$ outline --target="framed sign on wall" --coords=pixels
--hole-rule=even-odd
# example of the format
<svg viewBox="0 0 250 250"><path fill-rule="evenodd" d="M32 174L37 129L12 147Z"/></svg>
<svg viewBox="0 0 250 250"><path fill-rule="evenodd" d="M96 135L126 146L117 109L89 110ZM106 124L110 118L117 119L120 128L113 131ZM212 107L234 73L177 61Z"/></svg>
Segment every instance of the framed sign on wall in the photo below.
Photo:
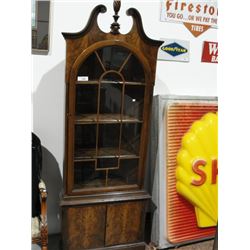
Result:
<svg viewBox="0 0 250 250"><path fill-rule="evenodd" d="M176 39L169 39L161 38L164 42L159 49L158 54L158 60L169 61L185 62L189 62L189 57L190 45L189 41L182 40Z"/></svg>
<svg viewBox="0 0 250 250"><path fill-rule="evenodd" d="M217 4L217 0L206 0L200 1L202 0L196 1L184 0L180 1L176 0L162 0L161 11L161 18L160 20L164 22L183 23L188 30L193 34L193 36L197 37L206 31L210 28L217 28L218 10Z"/></svg>
<svg viewBox="0 0 250 250"><path fill-rule="evenodd" d="M203 46L202 56L201 60L202 62L211 63L218 63L218 42L204 41Z"/></svg>
<svg viewBox="0 0 250 250"><path fill-rule="evenodd" d="M151 137L154 138L150 143L150 155L152 156L149 162L150 166L155 164L155 170L151 172L152 194L152 199L157 208L154 213L152 227L151 241L160 249L178 246L214 238L216 229L217 219L217 139L217 97L159 95L154 98L153 106L154 122L151 123ZM193 135L190 131L200 134L203 138L204 146L201 147L197 145ZM213 132L206 132L210 125L216 125L212 129ZM205 157L202 153L202 147L207 153ZM187 159L190 154L193 158ZM198 168L199 174L195 173ZM205 138L212 138L208 140Z"/></svg>
<svg viewBox="0 0 250 250"><path fill-rule="evenodd" d="M31 15L32 23L32 54L41 54L45 55L48 54L49 50L49 27L50 7L50 0L42 1L36 0L32 0L32 17Z"/></svg>

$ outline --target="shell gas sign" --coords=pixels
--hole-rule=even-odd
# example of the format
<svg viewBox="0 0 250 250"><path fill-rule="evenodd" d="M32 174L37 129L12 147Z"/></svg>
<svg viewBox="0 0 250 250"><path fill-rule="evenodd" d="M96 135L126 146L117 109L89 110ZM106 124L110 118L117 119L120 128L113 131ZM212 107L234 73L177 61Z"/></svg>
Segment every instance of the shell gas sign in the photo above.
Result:
<svg viewBox="0 0 250 250"><path fill-rule="evenodd" d="M177 159L176 180L177 178L176 186L177 192L192 204L195 208L196 219L198 227L204 228L218 225L217 224L218 217L217 213L218 207L218 185L217 183L218 167L217 163L218 149L217 143L218 139L218 123L217 114L213 113L208 113L199 120L194 122L188 132L183 136L181 149L178 151Z"/></svg>
<svg viewBox="0 0 250 250"><path fill-rule="evenodd" d="M167 238L170 243L175 244L207 238L214 236L218 218L218 135L218 125L217 104L213 103L174 103L168 107L166 115L167 133L167 155L167 170L166 175L167 191L166 195L167 209L166 213L167 221Z"/></svg>

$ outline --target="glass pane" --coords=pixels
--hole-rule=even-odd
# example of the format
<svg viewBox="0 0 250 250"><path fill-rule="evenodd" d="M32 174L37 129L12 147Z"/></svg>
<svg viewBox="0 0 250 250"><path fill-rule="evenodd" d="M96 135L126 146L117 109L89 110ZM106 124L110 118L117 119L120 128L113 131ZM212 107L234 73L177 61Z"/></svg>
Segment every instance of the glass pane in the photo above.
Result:
<svg viewBox="0 0 250 250"><path fill-rule="evenodd" d="M83 62L78 71L78 77L84 77L87 79L85 80L94 81L92 80L96 81L99 80L100 77L103 72L103 70L100 63L97 58L97 56L93 53Z"/></svg>
<svg viewBox="0 0 250 250"><path fill-rule="evenodd" d="M118 168L118 158L99 158L97 161L97 169Z"/></svg>
<svg viewBox="0 0 250 250"><path fill-rule="evenodd" d="M100 84L100 114L107 114L111 113L112 114L116 114L121 113L122 92L122 89L123 85L119 83L121 80L119 76L119 75L112 73L113 74L108 74L104 76L104 78Z"/></svg>
<svg viewBox="0 0 250 250"><path fill-rule="evenodd" d="M126 115L142 120L143 116L143 110L144 92L145 88L144 86L132 85L126 85L125 87L124 106L123 114Z"/></svg>
<svg viewBox="0 0 250 250"><path fill-rule="evenodd" d="M132 184L137 184L138 170L138 166L139 160L137 159L128 159L124 160L120 160L120 168L116 170L109 170L108 181L108 186L114 186Z"/></svg>
<svg viewBox="0 0 250 250"><path fill-rule="evenodd" d="M98 86L96 85L86 84L78 84L80 85L76 85L76 108L75 106L76 111L76 115L85 114L96 114L97 112L97 102Z"/></svg>
<svg viewBox="0 0 250 250"><path fill-rule="evenodd" d="M109 73L105 75L104 76L102 80L102 82L107 83L111 83L109 82L116 83L121 83L123 82L119 75L116 73Z"/></svg>
<svg viewBox="0 0 250 250"><path fill-rule="evenodd" d="M50 9L50 1L38 1L32 0L32 50L33 48L32 53L35 54L47 54L49 49L49 35Z"/></svg>
<svg viewBox="0 0 250 250"><path fill-rule="evenodd" d="M124 150L128 151L130 154L131 155L137 155L138 157L139 153L140 140L141 128L142 124L140 123L123 123L122 128L122 133L121 148Z"/></svg>
<svg viewBox="0 0 250 250"><path fill-rule="evenodd" d="M120 128L120 124L119 123L117 124L99 124L99 131L98 144L98 148L105 148L102 150L106 150L107 155L116 155L118 151L119 147ZM104 155L103 152L102 155Z"/></svg>
<svg viewBox="0 0 250 250"><path fill-rule="evenodd" d="M96 171L95 168L95 161L84 161L82 162L77 162L75 163L74 174L74 180L75 188L79 188L96 187L100 187L105 186L106 180L106 171Z"/></svg>
<svg viewBox="0 0 250 250"><path fill-rule="evenodd" d="M96 155L96 126L95 124L92 124L88 125L75 125L75 158L87 158L92 157Z"/></svg>
<svg viewBox="0 0 250 250"><path fill-rule="evenodd" d="M98 53L101 59L106 70L114 70L118 71L129 54L129 50L119 46L108 46L98 50Z"/></svg>
<svg viewBox="0 0 250 250"><path fill-rule="evenodd" d="M128 61L125 65L122 71L123 72L121 72L125 79L125 81L130 82L145 82L145 80L144 71L142 66L138 59L133 55L132 54L130 58Z"/></svg>

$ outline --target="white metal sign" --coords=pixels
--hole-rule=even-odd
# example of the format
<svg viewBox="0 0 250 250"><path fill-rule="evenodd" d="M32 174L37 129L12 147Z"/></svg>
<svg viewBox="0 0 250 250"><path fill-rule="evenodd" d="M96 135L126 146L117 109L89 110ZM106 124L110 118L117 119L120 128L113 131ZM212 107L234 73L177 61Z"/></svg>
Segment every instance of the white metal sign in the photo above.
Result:
<svg viewBox="0 0 250 250"><path fill-rule="evenodd" d="M167 39L161 38L164 42L161 46L158 51L158 60L174 61L185 62L189 62L189 49L190 51L189 41L184 40L172 39Z"/></svg>
<svg viewBox="0 0 250 250"><path fill-rule="evenodd" d="M218 9L217 4L217 0L197 0L199 1L193 0L162 0L161 11L161 21L172 22L183 23L189 30L194 36L198 36L210 28L217 28Z"/></svg>

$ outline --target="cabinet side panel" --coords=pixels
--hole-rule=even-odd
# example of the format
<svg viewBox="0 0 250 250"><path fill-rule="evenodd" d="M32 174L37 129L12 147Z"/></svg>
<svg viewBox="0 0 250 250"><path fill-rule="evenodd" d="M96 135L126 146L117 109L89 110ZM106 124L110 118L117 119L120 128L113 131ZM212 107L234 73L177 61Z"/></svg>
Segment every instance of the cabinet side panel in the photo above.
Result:
<svg viewBox="0 0 250 250"><path fill-rule="evenodd" d="M107 246L137 242L142 241L144 232L145 210L145 201L138 201L136 202L130 202L114 204L107 206L107 221L106 230L105 245Z"/></svg>
<svg viewBox="0 0 250 250"><path fill-rule="evenodd" d="M105 218L106 212L106 205L99 205L95 206L73 207L65 208L65 217L66 223L63 224L68 228L63 228L64 234L63 234L67 239L64 243L64 250L76 250L93 248L104 247Z"/></svg>

